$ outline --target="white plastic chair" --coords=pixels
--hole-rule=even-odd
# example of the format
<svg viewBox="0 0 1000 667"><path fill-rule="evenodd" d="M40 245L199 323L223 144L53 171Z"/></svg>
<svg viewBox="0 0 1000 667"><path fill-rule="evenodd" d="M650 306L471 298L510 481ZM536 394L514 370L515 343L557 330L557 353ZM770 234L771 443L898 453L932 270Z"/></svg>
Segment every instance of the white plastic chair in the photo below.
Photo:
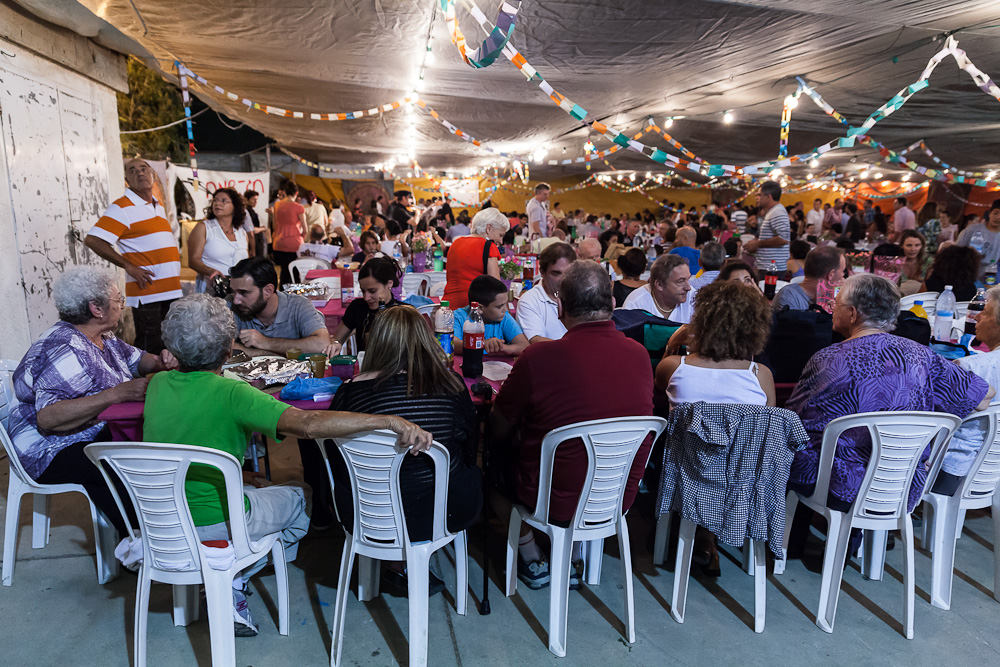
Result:
<svg viewBox="0 0 1000 667"><path fill-rule="evenodd" d="M446 282L439 282L431 285L429 295L431 297L442 297L444 294L446 286Z"/></svg>
<svg viewBox="0 0 1000 667"><path fill-rule="evenodd" d="M332 632L331 667L339 667L343 656L343 631L352 569L355 555L359 556L358 599L365 603L379 594L379 560L407 561L409 623L409 664L414 667L427 665L429 560L433 553L454 541L456 560L457 588L455 598L458 615L466 615L468 589L467 542L466 532L450 533L446 526L450 456L446 447L435 441L427 452L434 464L434 500L432 540L412 544L408 537L399 486L399 470L410 449L397 446L398 436L388 430L360 432L349 438L334 439L350 473L353 501L353 528L347 534L342 554ZM330 462L322 440L317 440L332 487L334 483Z"/></svg>
<svg viewBox="0 0 1000 667"><path fill-rule="evenodd" d="M956 302L955 314L954 316L956 320L961 319L966 317L968 311L969 301L963 301L961 302Z"/></svg>
<svg viewBox="0 0 1000 667"><path fill-rule="evenodd" d="M936 305L939 295L937 292L922 292L901 297L900 302L901 306L901 310L908 310L918 301L922 301L922 306L929 316L936 315Z"/></svg>
<svg viewBox="0 0 1000 667"><path fill-rule="evenodd" d="M800 276L791 277L790 284L796 284L800 283L804 281L805 277L804 275L800 275Z"/></svg>
<svg viewBox="0 0 1000 667"><path fill-rule="evenodd" d="M784 287L791 283L787 281L781 280L776 280L775 292L776 294ZM763 291L765 287L765 280L759 280L759 288Z"/></svg>
<svg viewBox="0 0 1000 667"><path fill-rule="evenodd" d="M904 594L905 613L904 632L907 639L912 639L915 596L913 526L907 506L909 490L922 454L928 446L932 447L930 460L934 461L961 421L957 416L942 413L910 411L864 413L835 419L828 424L823 435L817 480L813 494L805 498L790 490L786 500L786 515L793 518L798 501L825 517L828 524L819 604L815 624L832 634L846 556L852 527L875 531L900 530L905 553ZM847 514L826 507L832 468L839 438L846 430L865 427L871 435L872 453L856 499ZM786 554L793 521L787 521L782 553ZM784 573L784 558L775 561L774 574Z"/></svg>
<svg viewBox="0 0 1000 667"><path fill-rule="evenodd" d="M402 287L405 294L409 295L413 294L426 295L429 293L431 282L426 273L404 273L402 280Z"/></svg>
<svg viewBox="0 0 1000 667"><path fill-rule="evenodd" d="M421 305L416 308L421 315L425 315L432 316L434 311L439 307L439 304L431 304Z"/></svg>
<svg viewBox="0 0 1000 667"><path fill-rule="evenodd" d="M303 257L290 262L289 267L292 282L299 283L303 282L308 271L315 269L331 269L331 263L321 258L315 257Z"/></svg>
<svg viewBox="0 0 1000 667"><path fill-rule="evenodd" d="M986 419L988 426L984 443L973 464L953 497L930 492L944 455L931 470L923 499L924 503L922 545L926 549L931 548L932 558L931 605L943 609L950 610L956 541L961 533L966 510L991 507L994 526L994 598L1000 602L1000 496L997 492L997 486L1000 481L1000 405L992 405L987 410L971 414L964 423Z"/></svg>
<svg viewBox="0 0 1000 667"><path fill-rule="evenodd" d="M50 523L50 497L59 493L77 492L83 494L87 499L94 528L98 583L103 585L118 575L119 565L114 556L117 531L91 501L83 486L76 484L42 484L37 482L26 473L7 432L12 401L14 397L11 377L19 362L11 360L0 360L0 445L6 453L9 463L9 480L6 505L2 575L3 586L11 586L16 559L21 501L23 496L33 493L32 549L44 548L49 543Z"/></svg>
<svg viewBox="0 0 1000 667"><path fill-rule="evenodd" d="M101 470L120 508L123 504L102 463L106 463L122 480L136 509L142 541L143 560L139 570L135 607L134 652L136 667L146 666L146 631L151 582L173 584L174 625L186 625L198 618L199 584L204 584L207 606L213 667L228 667L236 665L232 586L235 575L271 553L276 577L280 635L287 635L289 628L289 602L285 551L279 533L271 533L255 543L250 540L246 526L241 466L232 455L218 450L188 445L132 442L90 444L84 452ZM186 499L184 482L192 463L208 465L219 470L224 475L234 561L228 570L214 570L206 561ZM130 539L139 537L129 525Z"/></svg>
<svg viewBox="0 0 1000 667"><path fill-rule="evenodd" d="M538 494L534 514L522 506L514 505L511 512L506 553L506 596L515 594L517 582L516 566L521 521L546 533L551 541L550 570L549 651L559 657L566 657L569 579L573 541L590 542L588 558L591 567L598 567L603 539L617 534L624 572L625 622L628 642L635 643L635 633L632 568L628 525L621 509L628 476L639 448L649 434L655 441L666 427L666 420L656 417L624 417L581 422L552 430L544 437L541 447ZM565 528L549 524L549 507L555 452L560 443L578 439L582 441L589 463L572 523Z"/></svg>

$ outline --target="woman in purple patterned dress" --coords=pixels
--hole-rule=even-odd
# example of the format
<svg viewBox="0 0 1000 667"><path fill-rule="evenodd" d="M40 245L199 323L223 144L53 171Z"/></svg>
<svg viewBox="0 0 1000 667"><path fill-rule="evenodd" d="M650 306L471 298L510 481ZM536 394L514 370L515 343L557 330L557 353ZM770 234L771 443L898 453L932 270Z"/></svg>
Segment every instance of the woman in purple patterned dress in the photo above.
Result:
<svg viewBox="0 0 1000 667"><path fill-rule="evenodd" d="M832 328L847 339L817 352L809 361L786 407L799 415L809 436L809 446L797 453L791 467L789 487L806 494L811 493L816 483L823 432L828 423L840 417L873 411L931 411L951 413L963 418L975 410L985 409L996 392L984 380L936 354L927 347L891 333L900 310L898 289L889 280L870 274L856 274L846 280L835 299ZM871 453L871 441L868 429L852 429L841 435L833 463L827 506L846 512L857 496ZM919 465L909 493L908 506L911 511L922 494L926 478L926 466ZM926 464L929 447L920 460Z"/></svg>
<svg viewBox="0 0 1000 667"><path fill-rule="evenodd" d="M83 448L94 441L111 439L98 415L114 403L143 400L148 380L143 375L177 366L169 351L155 356L131 346L114 335L125 301L119 290L115 271L80 265L64 272L53 286L53 296L60 319L33 343L13 373L14 398L12 402L8 431L17 456L28 475L43 484L77 483L85 488L91 500L123 535L128 531L102 475L83 453ZM128 498L122 488L121 497Z"/></svg>

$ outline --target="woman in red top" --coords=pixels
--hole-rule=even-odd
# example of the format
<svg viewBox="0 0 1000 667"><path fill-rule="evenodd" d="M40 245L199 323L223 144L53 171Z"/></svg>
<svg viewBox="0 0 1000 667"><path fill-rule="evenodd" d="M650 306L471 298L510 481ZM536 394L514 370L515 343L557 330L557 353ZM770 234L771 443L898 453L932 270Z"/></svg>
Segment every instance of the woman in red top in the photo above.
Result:
<svg viewBox="0 0 1000 667"><path fill-rule="evenodd" d="M472 220L471 235L457 238L451 245L447 258L447 283L442 300L449 300L450 308L454 310L468 306L468 289L473 280L484 273L499 279L499 246L504 235L510 229L507 217L496 208L487 208L477 213Z"/></svg>
<svg viewBox="0 0 1000 667"><path fill-rule="evenodd" d="M288 182L284 187L285 198L275 204L274 209L274 224L275 230L272 244L274 260L281 267L280 278L280 286L292 282L289 267L290 262L296 260L298 248L303 242L306 231L305 208L294 199L298 189L294 183Z"/></svg>

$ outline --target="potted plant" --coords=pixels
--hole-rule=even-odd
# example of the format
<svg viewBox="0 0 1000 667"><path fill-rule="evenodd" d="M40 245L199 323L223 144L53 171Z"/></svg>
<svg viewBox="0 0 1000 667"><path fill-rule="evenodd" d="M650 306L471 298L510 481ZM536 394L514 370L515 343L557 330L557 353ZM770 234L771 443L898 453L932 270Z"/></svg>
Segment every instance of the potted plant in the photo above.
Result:
<svg viewBox="0 0 1000 667"><path fill-rule="evenodd" d="M521 263L514 257L500 259L499 265L500 275L503 283L510 289L512 281L521 277L523 268Z"/></svg>
<svg viewBox="0 0 1000 667"><path fill-rule="evenodd" d="M421 273L425 271L426 267L426 258L428 247L427 239L421 236L416 236L412 241L410 247L411 251L413 271L416 273Z"/></svg>

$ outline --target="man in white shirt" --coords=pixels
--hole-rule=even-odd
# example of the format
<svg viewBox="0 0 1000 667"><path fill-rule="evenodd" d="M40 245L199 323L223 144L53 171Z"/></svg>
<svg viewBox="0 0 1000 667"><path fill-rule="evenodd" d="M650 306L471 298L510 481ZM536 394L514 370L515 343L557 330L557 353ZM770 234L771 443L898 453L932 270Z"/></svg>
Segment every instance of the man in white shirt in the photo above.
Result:
<svg viewBox="0 0 1000 667"><path fill-rule="evenodd" d="M761 184L757 197L757 204L761 211L766 211L760 226L758 239L747 241L744 245L744 251L756 254L756 264L759 271L769 271L770 263L774 262L779 273L786 271L789 257L789 246L791 234L789 219L786 209L779 203L782 191L779 183L772 181L766 181Z"/></svg>
<svg viewBox="0 0 1000 667"><path fill-rule="evenodd" d="M526 207L526 213L528 217L528 237L537 234L543 238L550 235L550 226L554 226L554 220L548 209L548 200L551 188L547 183L540 183L536 185L534 198L528 200Z"/></svg>
<svg viewBox="0 0 1000 667"><path fill-rule="evenodd" d="M691 291L690 274L687 261L682 256L667 254L657 259L651 267L649 283L633 291L626 299L621 308L628 310L641 310L679 324L688 324L693 316L693 306L688 297Z"/></svg>
<svg viewBox="0 0 1000 667"><path fill-rule="evenodd" d="M531 344L541 341L561 339L567 330L560 319L558 301L558 292L564 273L577 258L576 253L568 243L556 242L544 249L538 256L538 263L540 278L533 288L522 294L517 304L516 319Z"/></svg>
<svg viewBox="0 0 1000 667"><path fill-rule="evenodd" d="M822 199L815 199L812 209L806 214L806 232L807 236L812 236L819 237L822 231L823 222L825 215L822 209Z"/></svg>
<svg viewBox="0 0 1000 667"><path fill-rule="evenodd" d="M894 202L894 206L895 212L893 216L894 227L896 238L901 237L903 231L916 229L916 221L914 212L907 206L907 201L905 197L898 197Z"/></svg>

